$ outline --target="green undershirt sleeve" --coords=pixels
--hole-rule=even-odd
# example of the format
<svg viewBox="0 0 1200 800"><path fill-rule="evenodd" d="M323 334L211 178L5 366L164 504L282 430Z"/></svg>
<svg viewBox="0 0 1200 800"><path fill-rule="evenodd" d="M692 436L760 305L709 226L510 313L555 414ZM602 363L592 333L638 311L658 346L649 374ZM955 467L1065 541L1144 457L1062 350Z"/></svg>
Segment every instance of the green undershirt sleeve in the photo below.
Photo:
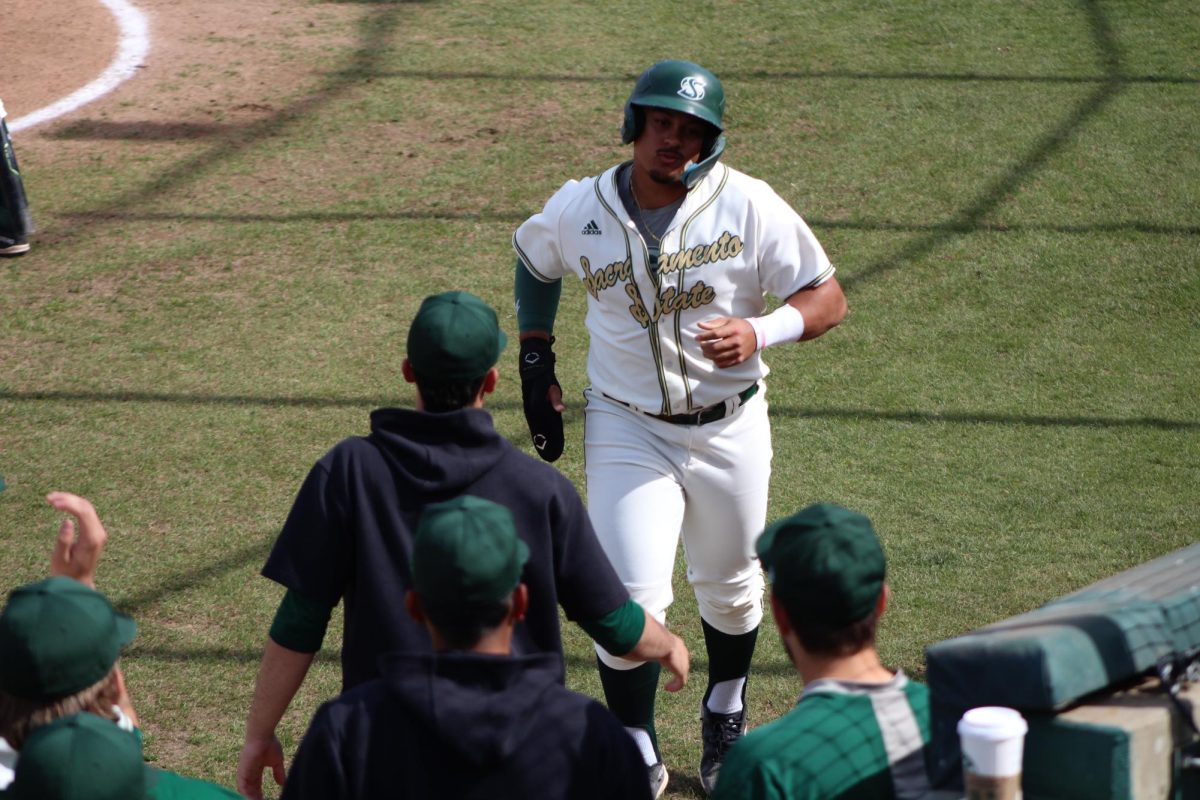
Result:
<svg viewBox="0 0 1200 800"><path fill-rule="evenodd" d="M533 276L519 256L516 261L514 288L514 298L516 303L519 331L523 333L532 330L537 330L552 333L553 326L561 295L562 279L549 283L544 283Z"/></svg>
<svg viewBox="0 0 1200 800"><path fill-rule="evenodd" d="M283 647L296 652L305 653L315 653L319 651L331 617L333 609L289 589L283 598L277 611L270 629L270 638Z"/></svg>
<svg viewBox="0 0 1200 800"><path fill-rule="evenodd" d="M612 655L622 656L630 652L638 643L645 627L645 613L639 604L631 598L622 605L598 620L579 622L580 627L599 645Z"/></svg>

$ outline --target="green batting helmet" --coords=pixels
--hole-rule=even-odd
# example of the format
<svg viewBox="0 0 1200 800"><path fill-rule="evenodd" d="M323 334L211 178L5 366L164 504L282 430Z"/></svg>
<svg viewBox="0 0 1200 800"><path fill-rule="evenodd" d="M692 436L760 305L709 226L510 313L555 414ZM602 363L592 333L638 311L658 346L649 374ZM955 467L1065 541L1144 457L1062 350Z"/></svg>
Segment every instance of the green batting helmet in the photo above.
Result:
<svg viewBox="0 0 1200 800"><path fill-rule="evenodd" d="M626 144L633 142L641 135L645 120L644 107L662 108L686 113L707 123L715 130L702 149L700 163L689 168L685 173L683 181L689 188L699 182L715 164L725 149L723 117L725 106L725 94L720 80L710 71L695 63L678 60L664 60L653 65L639 77L624 108L624 119L621 131L622 142Z"/></svg>
<svg viewBox="0 0 1200 800"><path fill-rule="evenodd" d="M723 117L725 106L724 90L718 78L708 70L692 62L673 60L665 60L654 64L640 76L625 106L624 122L621 133L623 143L631 143L639 137L644 123L644 116L637 110L641 107L653 107L679 111L697 117L715 128L719 132L724 130Z"/></svg>

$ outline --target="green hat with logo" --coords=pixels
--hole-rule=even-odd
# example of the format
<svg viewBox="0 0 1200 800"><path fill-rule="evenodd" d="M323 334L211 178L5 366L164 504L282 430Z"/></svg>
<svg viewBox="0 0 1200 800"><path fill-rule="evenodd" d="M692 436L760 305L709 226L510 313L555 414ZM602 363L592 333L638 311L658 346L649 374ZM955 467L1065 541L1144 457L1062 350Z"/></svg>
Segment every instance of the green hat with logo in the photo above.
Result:
<svg viewBox="0 0 1200 800"><path fill-rule="evenodd" d="M0 616L0 690L13 696L36 701L49 701L74 694L97 683L111 671L123 646L134 638L136 626L132 619L116 612L104 595L71 578L56 576L14 589Z"/></svg>
<svg viewBox="0 0 1200 800"><path fill-rule="evenodd" d="M507 342L505 334L500 330L496 312L476 295L462 291L452 291L428 297L424 299L410 327L407 340L407 357L419 380L432 382L472 380L482 377L497 361Z"/></svg>
<svg viewBox="0 0 1200 800"><path fill-rule="evenodd" d="M447 611L457 608L470 609L500 602L507 598L519 584L523 568L529 557L529 547L517 535L512 514L506 507L474 496L464 495L449 501L428 506L418 522L412 556L413 589L427 605Z"/></svg>
<svg viewBox="0 0 1200 800"><path fill-rule="evenodd" d="M772 583L772 591L788 609L803 609L807 618L821 621L831 628L844 627L863 620L874 610L884 585L886 566L883 550L869 519L863 515L831 503L817 503L768 526L756 543L756 551Z"/></svg>
<svg viewBox="0 0 1200 800"><path fill-rule="evenodd" d="M60 718L32 731L21 749L13 781L4 797L14 800L141 800L146 797L150 783L140 744L133 733L123 730L111 721L90 713L81 713Z"/></svg>

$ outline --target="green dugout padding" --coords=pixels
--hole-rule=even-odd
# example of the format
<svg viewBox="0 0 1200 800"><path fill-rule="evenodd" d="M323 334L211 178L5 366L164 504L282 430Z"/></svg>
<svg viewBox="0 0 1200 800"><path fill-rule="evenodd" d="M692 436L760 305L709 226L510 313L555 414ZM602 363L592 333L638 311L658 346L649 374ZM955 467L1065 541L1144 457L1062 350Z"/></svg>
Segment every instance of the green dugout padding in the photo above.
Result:
<svg viewBox="0 0 1200 800"><path fill-rule="evenodd" d="M1060 710L1083 697L1119 685L1153 668L1161 657L1200 651L1200 544L1196 544L1092 585L1031 612L986 627L963 636L930 646L926 652L929 687L938 704L965 709L982 705L1002 705L1025 710Z"/></svg>
<svg viewBox="0 0 1200 800"><path fill-rule="evenodd" d="M1035 610L934 645L926 650L927 678L931 693L933 747L937 772L954 782L959 773L956 721L967 708L996 704L1019 709L1031 723L1028 745L1042 737L1051 746L1037 758L1067 759L1058 742L1068 724L1055 722L1053 714L1090 696L1100 696L1154 669L1159 658L1185 656L1200 651L1200 543L1146 563L1051 602ZM1111 734L1080 735L1077 730L1069 738L1073 746L1103 749L1119 747ZM1111 783L1117 776L1102 773L1096 777L1109 790L1092 796L1119 798ZM1120 758L1094 761L1118 770Z"/></svg>

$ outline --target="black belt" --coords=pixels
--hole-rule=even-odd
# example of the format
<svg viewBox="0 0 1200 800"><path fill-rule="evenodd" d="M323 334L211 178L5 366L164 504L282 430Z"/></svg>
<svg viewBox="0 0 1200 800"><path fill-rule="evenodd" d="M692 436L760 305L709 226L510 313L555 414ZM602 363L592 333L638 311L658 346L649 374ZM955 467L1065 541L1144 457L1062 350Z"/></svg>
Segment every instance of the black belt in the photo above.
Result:
<svg viewBox="0 0 1200 800"><path fill-rule="evenodd" d="M693 412L667 415L642 412L653 418L676 425L702 425L725 418L755 395L760 385L756 382L732 399L737 402L724 401ZM617 402L627 406L628 404L610 397Z"/></svg>

